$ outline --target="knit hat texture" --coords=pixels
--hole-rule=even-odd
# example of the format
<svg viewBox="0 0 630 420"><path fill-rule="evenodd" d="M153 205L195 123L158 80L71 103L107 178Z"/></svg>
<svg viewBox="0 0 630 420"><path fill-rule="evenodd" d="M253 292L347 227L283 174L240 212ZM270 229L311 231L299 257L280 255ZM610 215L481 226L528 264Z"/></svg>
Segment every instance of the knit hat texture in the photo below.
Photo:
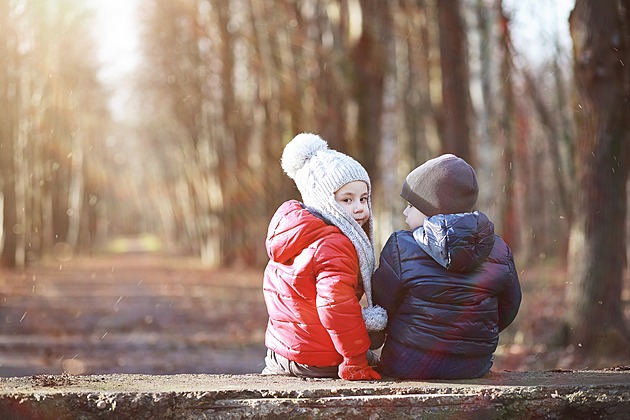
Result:
<svg viewBox="0 0 630 420"><path fill-rule="evenodd" d="M317 135L309 133L301 133L296 136L286 145L281 158L281 165L286 174L294 181L301 195L304 206L319 213L351 240L357 252L368 307L363 309L363 316L368 330L383 330L387 322L387 314L383 308L372 306L371 278L375 269L375 257L373 241L373 224L371 204L371 182L366 170L354 159L340 152L328 148L327 142ZM365 230L336 201L334 195L342 186L354 181L364 181L368 187L368 207L370 215Z"/></svg>
<svg viewBox="0 0 630 420"><path fill-rule="evenodd" d="M423 214L428 217L438 214L450 214L470 212L473 208L478 198L478 183L474 169L464 160L452 154L445 154L429 160L415 169L408 175L403 183L402 190L400 195Z"/></svg>

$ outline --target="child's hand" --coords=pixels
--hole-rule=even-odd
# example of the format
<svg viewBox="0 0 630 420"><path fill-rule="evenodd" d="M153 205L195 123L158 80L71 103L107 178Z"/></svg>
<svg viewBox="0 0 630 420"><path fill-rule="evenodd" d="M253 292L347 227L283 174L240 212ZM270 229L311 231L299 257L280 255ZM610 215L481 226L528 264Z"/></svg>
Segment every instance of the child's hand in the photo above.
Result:
<svg viewBox="0 0 630 420"><path fill-rule="evenodd" d="M366 357L357 357L355 358L345 359L339 367L338 373L341 378L347 380L380 380L382 376L369 366Z"/></svg>

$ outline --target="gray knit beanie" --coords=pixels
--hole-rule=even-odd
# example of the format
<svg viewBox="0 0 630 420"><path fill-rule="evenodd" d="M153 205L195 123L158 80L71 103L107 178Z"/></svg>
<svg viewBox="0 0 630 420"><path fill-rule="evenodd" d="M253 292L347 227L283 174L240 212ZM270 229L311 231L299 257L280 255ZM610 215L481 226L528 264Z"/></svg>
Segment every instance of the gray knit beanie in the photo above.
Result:
<svg viewBox="0 0 630 420"><path fill-rule="evenodd" d="M478 184L474 169L464 160L452 154L445 154L428 161L415 169L408 175L403 183L402 190L400 195L423 214L428 217L438 214L449 214L469 212L473 209L478 197Z"/></svg>
<svg viewBox="0 0 630 420"><path fill-rule="evenodd" d="M387 316L385 309L373 305L371 290L371 278L375 269L375 257L373 241L373 223L371 205L371 183L366 170L354 159L342 153L328 148L327 142L317 135L308 133L301 133L296 136L286 146L282 154L281 165L286 174L294 180L306 207L319 213L338 228L351 240L357 252L362 279L368 304L368 308L363 308L363 315L368 331L377 331L386 328ZM364 181L368 187L368 206L370 214L365 230L337 203L334 197L335 192L348 183L354 181Z"/></svg>

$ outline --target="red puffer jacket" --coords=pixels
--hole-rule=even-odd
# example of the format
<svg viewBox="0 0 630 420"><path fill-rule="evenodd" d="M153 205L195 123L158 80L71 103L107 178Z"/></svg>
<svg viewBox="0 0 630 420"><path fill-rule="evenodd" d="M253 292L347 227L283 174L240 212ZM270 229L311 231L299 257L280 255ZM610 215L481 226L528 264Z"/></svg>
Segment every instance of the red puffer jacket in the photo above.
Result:
<svg viewBox="0 0 630 420"><path fill-rule="evenodd" d="M263 290L269 316L265 344L268 348L290 360L314 366L337 366L345 359L365 355L370 344L362 316L359 300L363 290L359 277L358 257L351 241L335 226L327 223L307 210L298 201L292 200L281 205L271 220L268 230L266 246L270 260L265 270Z"/></svg>

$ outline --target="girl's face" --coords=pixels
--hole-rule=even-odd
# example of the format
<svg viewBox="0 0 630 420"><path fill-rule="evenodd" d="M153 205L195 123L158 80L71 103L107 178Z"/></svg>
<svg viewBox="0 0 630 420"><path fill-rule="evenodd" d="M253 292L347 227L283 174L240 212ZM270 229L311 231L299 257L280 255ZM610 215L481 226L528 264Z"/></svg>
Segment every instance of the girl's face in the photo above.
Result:
<svg viewBox="0 0 630 420"><path fill-rule="evenodd" d="M362 226L369 220L370 212L368 205L368 187L366 183L362 181L353 181L344 185L334 194L335 200L347 213L355 219L360 226Z"/></svg>
<svg viewBox="0 0 630 420"><path fill-rule="evenodd" d="M410 204L409 203L403 212L403 214L405 217L405 221L411 230L414 230L419 227L423 225L423 223L426 218L424 214Z"/></svg>

